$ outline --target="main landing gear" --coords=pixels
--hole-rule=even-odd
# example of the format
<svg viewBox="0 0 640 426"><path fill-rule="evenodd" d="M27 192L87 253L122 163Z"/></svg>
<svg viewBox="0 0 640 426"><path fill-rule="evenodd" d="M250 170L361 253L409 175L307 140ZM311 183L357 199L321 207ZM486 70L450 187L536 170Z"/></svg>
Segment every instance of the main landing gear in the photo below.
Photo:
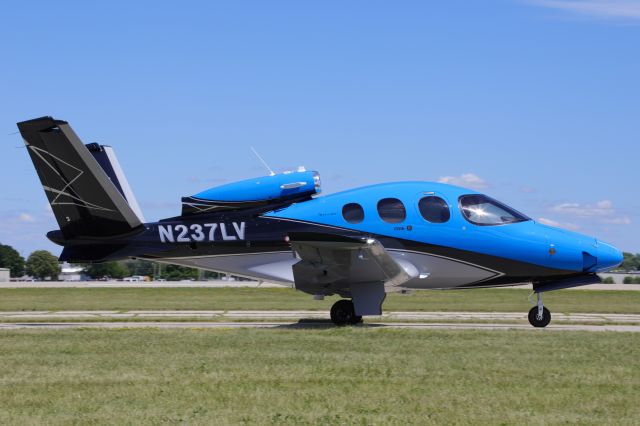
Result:
<svg viewBox="0 0 640 426"><path fill-rule="evenodd" d="M528 318L531 325L535 327L541 328L545 327L550 323L551 319L551 313L547 308L543 306L541 292L537 292L537 306L535 306L529 311Z"/></svg>
<svg viewBox="0 0 640 426"><path fill-rule="evenodd" d="M343 299L336 302L332 307L330 311L330 316L333 323L339 326L342 326L350 324L356 324L362 322L362 316L356 316L354 306L352 300Z"/></svg>

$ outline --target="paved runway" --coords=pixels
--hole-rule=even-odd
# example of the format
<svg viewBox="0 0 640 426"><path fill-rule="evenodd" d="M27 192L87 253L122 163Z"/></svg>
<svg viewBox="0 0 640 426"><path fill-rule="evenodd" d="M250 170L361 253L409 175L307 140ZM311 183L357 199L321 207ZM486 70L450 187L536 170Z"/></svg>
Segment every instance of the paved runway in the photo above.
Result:
<svg viewBox="0 0 640 426"><path fill-rule="evenodd" d="M238 320L297 320L301 319L329 320L329 314L325 311L299 310L242 311L236 310L137 310L127 311L105 310L90 311L0 311L0 320L31 320L54 321L76 319L107 320L148 319L152 318L161 320L174 319L209 319L233 321ZM460 312L386 311L380 316L367 317L372 321L422 321L437 322L453 321L457 322L464 321L471 322L476 321L489 322L494 321L527 322L527 312ZM573 314L552 313L554 322L591 323L627 323L640 325L640 314L577 313Z"/></svg>
<svg viewBox="0 0 640 426"><path fill-rule="evenodd" d="M53 322L41 323L0 323L0 330L15 329L62 329L95 328L121 329L130 328L188 329L226 329L249 328L286 328L290 329L323 328L335 327L328 321L306 321L292 323L288 322L80 322L58 323ZM365 328L414 329L442 329L505 330L514 329L536 331L546 330L551 331L591 331L640 332L640 326L626 325L550 325L544 329L534 328L527 324L499 324L485 323L481 324L465 323L419 323L377 322L373 321L356 327Z"/></svg>
<svg viewBox="0 0 640 426"><path fill-rule="evenodd" d="M8 312L0 312L0 329L54 329L77 328L139 328L143 327L164 328L328 328L333 327L326 312L322 311L57 311L26 311ZM455 329L499 330L513 329L536 330L527 323L526 313L518 312L386 312L381 316L367 318L364 325L358 326L368 328ZM554 314L552 323L546 330L563 331L615 331L640 332L640 314L621 314L589 313L587 314Z"/></svg>

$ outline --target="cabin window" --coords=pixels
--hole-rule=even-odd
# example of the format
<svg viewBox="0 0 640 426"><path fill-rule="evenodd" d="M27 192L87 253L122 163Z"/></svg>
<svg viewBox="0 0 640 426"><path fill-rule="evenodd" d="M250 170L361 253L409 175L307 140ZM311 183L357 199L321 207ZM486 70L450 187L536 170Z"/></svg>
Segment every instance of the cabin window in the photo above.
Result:
<svg viewBox="0 0 640 426"><path fill-rule="evenodd" d="M364 220L364 211L361 205L357 203L350 203L343 206L342 215L345 220L346 221L351 224L355 224L360 223Z"/></svg>
<svg viewBox="0 0 640 426"><path fill-rule="evenodd" d="M466 220L472 223L484 226L509 224L531 220L526 216L500 202L482 194L463 195L459 199L460 208L462 213Z"/></svg>
<svg viewBox="0 0 640 426"><path fill-rule="evenodd" d="M399 223L405 220L406 216L406 210L404 205L399 199L393 198L386 198L380 200L377 205L377 210L379 215L382 220L388 223Z"/></svg>
<svg viewBox="0 0 640 426"><path fill-rule="evenodd" d="M427 196L420 199L418 204L419 210L423 218L427 221L433 223L442 223L447 222L450 218L450 210L446 201L440 197L434 196Z"/></svg>

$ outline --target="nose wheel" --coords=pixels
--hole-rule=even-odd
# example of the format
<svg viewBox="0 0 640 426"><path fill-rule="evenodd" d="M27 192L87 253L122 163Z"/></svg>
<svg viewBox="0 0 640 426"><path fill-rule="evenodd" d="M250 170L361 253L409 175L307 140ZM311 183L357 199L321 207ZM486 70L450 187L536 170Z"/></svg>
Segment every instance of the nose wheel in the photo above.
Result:
<svg viewBox="0 0 640 426"><path fill-rule="evenodd" d="M362 322L362 316L356 316L354 306L352 300L343 299L336 302L332 307L330 311L330 316L333 323L338 326L343 326L351 324L356 324Z"/></svg>
<svg viewBox="0 0 640 426"><path fill-rule="evenodd" d="M551 319L551 313L547 308L543 306L542 300L542 296L539 291L537 294L538 301L537 302L537 306L535 306L530 310L528 315L528 319L531 325L538 328L544 328L550 323Z"/></svg>

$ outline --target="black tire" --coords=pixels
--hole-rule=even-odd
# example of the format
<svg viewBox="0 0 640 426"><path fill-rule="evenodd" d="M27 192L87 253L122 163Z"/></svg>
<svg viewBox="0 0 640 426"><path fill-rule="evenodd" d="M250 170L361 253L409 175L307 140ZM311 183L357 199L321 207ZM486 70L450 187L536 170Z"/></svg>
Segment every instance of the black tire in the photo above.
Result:
<svg viewBox="0 0 640 426"><path fill-rule="evenodd" d="M543 314L540 320L537 315L538 313L538 307L536 306L529 311L528 318L531 325L538 328L544 328L550 323L551 319L551 314L549 310L545 307L543 307Z"/></svg>
<svg viewBox="0 0 640 426"><path fill-rule="evenodd" d="M343 326L349 324L354 324L355 317L357 319L352 301L345 299L335 302L330 311L330 316L333 323L339 326Z"/></svg>

